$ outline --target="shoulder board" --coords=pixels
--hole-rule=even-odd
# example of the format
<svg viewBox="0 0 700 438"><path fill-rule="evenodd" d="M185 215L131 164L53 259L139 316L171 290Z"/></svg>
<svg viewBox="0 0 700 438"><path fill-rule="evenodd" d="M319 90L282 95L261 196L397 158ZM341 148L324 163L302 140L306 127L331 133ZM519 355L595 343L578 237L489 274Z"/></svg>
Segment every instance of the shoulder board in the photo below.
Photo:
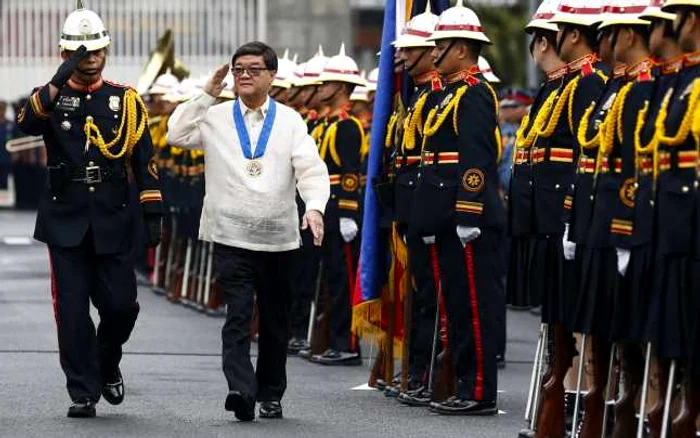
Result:
<svg viewBox="0 0 700 438"><path fill-rule="evenodd" d="M119 88L129 89L133 87L128 86L130 85L125 84L110 80L104 79L103 78L103 82L109 85Z"/></svg>

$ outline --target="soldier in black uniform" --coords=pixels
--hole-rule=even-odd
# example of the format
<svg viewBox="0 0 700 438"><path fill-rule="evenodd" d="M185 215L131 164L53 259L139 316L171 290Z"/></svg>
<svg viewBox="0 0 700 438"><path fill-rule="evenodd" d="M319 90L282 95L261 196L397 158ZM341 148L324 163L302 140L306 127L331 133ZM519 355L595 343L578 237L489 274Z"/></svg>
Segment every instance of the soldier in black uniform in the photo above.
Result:
<svg viewBox="0 0 700 438"><path fill-rule="evenodd" d="M329 347L323 354L312 356L312 361L326 365L358 365L362 363L357 347L351 338L351 323L352 317L351 298L354 286L359 246L360 202L359 185L360 154L365 134L360 121L348 113L351 107L349 98L355 86L364 84L355 61L346 55L342 45L339 54L328 59L319 78L320 83L319 97L324 104L329 106L331 111L325 121L325 128L319 144L319 154L327 164L330 177L331 195L324 217L326 232L323 244L323 276L330 296L329 331Z"/></svg>
<svg viewBox="0 0 700 438"><path fill-rule="evenodd" d="M150 136L146 126L147 114L136 90L101 79L109 37L99 17L92 11L81 8L69 15L63 28L60 45L64 62L48 84L35 90L18 116L17 123L26 134L43 135L48 154L49 178L40 202L34 237L49 245L52 279L52 294L57 325L60 361L67 378L67 388L73 404L68 411L68 417L92 417L101 394L112 404L122 403L124 396L124 386L119 367L123 345L130 336L139 310L132 258L134 236L132 210L128 204L128 173L132 174L139 188L142 209L148 228L149 244L155 247L159 243L162 206ZM91 300L101 314L97 334L88 311Z"/></svg>
<svg viewBox="0 0 700 438"><path fill-rule="evenodd" d="M699 339L697 318L700 306L698 296L698 209L698 151L700 147L700 124L698 120L700 106L700 2L693 0L669 0L662 6L662 11L675 13L674 32L685 55L683 67L678 73L676 80L664 97L655 122L656 133L658 173L655 186L655 220L654 237L656 244L655 266L656 270L656 300L652 305L656 312L651 317L657 321L655 336L658 357L662 361L670 361L669 375L678 370L682 371L686 400L698 399L699 388L698 351ZM688 431L681 433L674 422L672 436L689 436ZM674 388L669 377L669 388Z"/></svg>
<svg viewBox="0 0 700 438"><path fill-rule="evenodd" d="M434 396L428 389L428 374L430 365L437 304L435 286L428 248L420 236L410 232L412 208L416 205L413 195L417 183L423 140L424 118L428 110L438 104L437 98L443 86L430 53L436 43L427 41L439 18L428 10L414 17L408 24L402 35L394 43L398 57L403 63L403 69L407 72L416 88L412 92L403 118L398 118L404 108L397 108L389 126L392 131L387 137L389 141L385 150L389 156L386 167L393 183L391 208L398 233L406 244L409 268L415 282L415 288L412 292L411 325L403 329L409 330L408 379L407 391L399 394L398 401L413 406L428 406Z"/></svg>
<svg viewBox="0 0 700 438"><path fill-rule="evenodd" d="M446 77L447 84L438 99L439 104L428 111L423 128L424 146L411 220L412 232L419 234L428 245L432 260L439 259L438 267L443 291L437 292L444 297L444 307L448 321L448 342L457 379L456 394L441 403L432 402L429 407L434 412L451 415L492 415L497 412L496 315L499 299L494 294L499 269L498 252L504 219L504 208L499 198L497 166L500 154L500 134L498 128L497 97L490 85L476 77L479 72L477 64L482 45L491 43L482 30L478 17L459 0L456 6L443 12L433 35L428 39L437 42L432 54L436 68Z"/></svg>

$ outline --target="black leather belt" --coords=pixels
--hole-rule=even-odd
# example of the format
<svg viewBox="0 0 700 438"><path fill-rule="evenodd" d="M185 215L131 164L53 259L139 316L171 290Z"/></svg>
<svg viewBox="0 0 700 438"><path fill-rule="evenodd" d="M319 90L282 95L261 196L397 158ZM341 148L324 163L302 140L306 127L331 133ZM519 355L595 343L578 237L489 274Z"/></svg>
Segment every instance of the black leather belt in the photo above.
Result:
<svg viewBox="0 0 700 438"><path fill-rule="evenodd" d="M62 175L67 180L73 182L81 182L85 184L95 184L110 180L118 180L127 178L127 172L125 166L108 166L104 167L96 166L69 166L65 164L49 168L50 172L55 172Z"/></svg>

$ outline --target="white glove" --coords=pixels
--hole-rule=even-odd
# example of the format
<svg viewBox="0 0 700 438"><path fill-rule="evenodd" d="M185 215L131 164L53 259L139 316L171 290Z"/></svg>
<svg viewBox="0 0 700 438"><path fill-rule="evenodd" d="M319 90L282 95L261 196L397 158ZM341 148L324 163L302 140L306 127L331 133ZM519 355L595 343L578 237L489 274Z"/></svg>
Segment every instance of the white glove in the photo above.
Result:
<svg viewBox="0 0 700 438"><path fill-rule="evenodd" d="M460 225L456 226L456 232L460 239L463 246L479 237L481 233L480 228L476 227L471 227Z"/></svg>
<svg viewBox="0 0 700 438"><path fill-rule="evenodd" d="M629 263L630 259L630 250L621 248L616 248L617 260L617 269L620 275L624 277L628 268Z"/></svg>
<svg viewBox="0 0 700 438"><path fill-rule="evenodd" d="M422 238L423 242L427 245L430 245L435 243L436 239L435 235L430 235L432 236L423 236Z"/></svg>
<svg viewBox="0 0 700 438"><path fill-rule="evenodd" d="M354 240L357 235L358 231L358 226L356 222L352 219L348 218L340 218L340 231L344 241L348 243Z"/></svg>
<svg viewBox="0 0 700 438"><path fill-rule="evenodd" d="M563 243L563 252L565 260L570 261L575 258L576 243L569 241L568 237L569 235L569 226L568 222L565 226L565 230L562 241Z"/></svg>

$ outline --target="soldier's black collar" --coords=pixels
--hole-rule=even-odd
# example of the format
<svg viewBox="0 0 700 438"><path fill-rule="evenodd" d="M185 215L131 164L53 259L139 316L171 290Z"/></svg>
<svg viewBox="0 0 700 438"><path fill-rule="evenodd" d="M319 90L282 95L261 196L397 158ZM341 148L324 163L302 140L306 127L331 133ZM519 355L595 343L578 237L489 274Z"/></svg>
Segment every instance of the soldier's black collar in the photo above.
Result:
<svg viewBox="0 0 700 438"><path fill-rule="evenodd" d="M581 74L584 76L594 73L595 69L593 64L599 60L596 53L590 53L586 55L573 61L568 64L568 72L571 73L581 71Z"/></svg>
<svg viewBox="0 0 700 438"><path fill-rule="evenodd" d="M652 79L651 71L655 64L652 58L646 58L631 65L627 68L626 73L627 77L632 80L636 80L640 82L648 81Z"/></svg>
<svg viewBox="0 0 700 438"><path fill-rule="evenodd" d="M696 52L689 53L685 55L685 59L683 65L683 67L691 67L700 64L700 51L694 51Z"/></svg>
<svg viewBox="0 0 700 438"><path fill-rule="evenodd" d="M448 75L445 79L446 82L450 84L455 83L460 81L473 82L473 81L480 82L475 76L481 72L477 65L473 65L458 72Z"/></svg>
<svg viewBox="0 0 700 438"><path fill-rule="evenodd" d="M666 61L661 64L661 68L662 74L667 75L675 74L679 72L683 66L685 59L685 55L683 54L671 59Z"/></svg>
<svg viewBox="0 0 700 438"><path fill-rule="evenodd" d="M617 65L616 65L613 71L613 78L619 78L625 76L627 73L628 67L625 63L621 63Z"/></svg>
<svg viewBox="0 0 700 438"><path fill-rule="evenodd" d="M546 74L547 78L547 81L552 81L557 80L563 77L567 74L568 70L568 67L569 66L565 65L561 67L547 72Z"/></svg>
<svg viewBox="0 0 700 438"><path fill-rule="evenodd" d="M421 86L430 83L433 90L439 89L441 85L441 81L439 73L435 70L431 70L415 77L414 81L417 86Z"/></svg>
<svg viewBox="0 0 700 438"><path fill-rule="evenodd" d="M72 89L79 92L88 93L93 92L101 87L104 83L103 79L101 76L97 81L91 84L87 85L82 84L72 80L73 79L69 79L67 85Z"/></svg>

